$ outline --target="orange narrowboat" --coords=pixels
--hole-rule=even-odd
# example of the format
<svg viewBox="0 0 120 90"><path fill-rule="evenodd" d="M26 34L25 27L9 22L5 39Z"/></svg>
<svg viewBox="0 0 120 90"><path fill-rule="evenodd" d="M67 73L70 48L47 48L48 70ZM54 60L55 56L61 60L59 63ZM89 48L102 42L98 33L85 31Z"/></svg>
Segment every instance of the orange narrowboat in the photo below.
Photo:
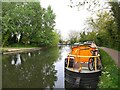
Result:
<svg viewBox="0 0 120 90"><path fill-rule="evenodd" d="M75 44L71 46L71 51L67 56L65 59L65 77L75 77L73 78L77 80L74 80L74 83L78 82L77 83L78 86L83 84L79 84L83 82L84 83L83 87L85 84L84 80L85 81L87 80L86 86L87 85L91 86L88 84L92 84L90 83L92 79L94 81L98 80L96 81L98 81L99 76L101 73L102 68L102 64L100 56L100 54L99 50L97 46L94 42L95 41L85 41L87 42L79 43L75 43ZM69 79L68 82L70 82ZM93 86L95 85L94 83Z"/></svg>

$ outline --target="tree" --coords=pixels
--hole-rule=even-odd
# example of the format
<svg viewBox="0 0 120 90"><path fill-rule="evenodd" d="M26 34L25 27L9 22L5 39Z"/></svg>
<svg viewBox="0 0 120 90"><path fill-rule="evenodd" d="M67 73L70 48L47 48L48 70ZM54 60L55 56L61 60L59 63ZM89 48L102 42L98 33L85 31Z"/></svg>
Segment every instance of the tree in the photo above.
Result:
<svg viewBox="0 0 120 90"><path fill-rule="evenodd" d="M53 44L54 40L53 38L58 38L56 33L54 29L55 23L55 15L53 11L50 6L46 9L41 7L40 3L38 2L3 2L2 5L3 5L2 10L3 10L2 19L2 31L3 41L2 45L4 46L9 45L20 44L27 45L44 46L56 44L56 42L54 43Z"/></svg>
<svg viewBox="0 0 120 90"><path fill-rule="evenodd" d="M101 5L100 2L100 0L91 0L93 1L89 0L79 1L76 2L72 0L70 0L71 2L71 3L70 7L72 8L74 7L81 8L85 6L88 6L85 8L89 11L91 11L95 13L93 14L97 14L98 19L94 19L91 17L88 21L89 27L93 29L92 32L90 32L86 35L83 33L80 34L81 37L80 40L85 40L92 39L96 41L98 45L103 46L109 47L112 48L119 50L120 50L120 39L119 41L120 37L120 3L119 1L113 2L109 2L105 4L107 4L105 8L104 5L102 8ZM95 9L100 6L101 8L98 8L98 10ZM92 37L92 34L94 38L90 38Z"/></svg>
<svg viewBox="0 0 120 90"><path fill-rule="evenodd" d="M117 37L117 42L116 40L117 44L116 42L117 45L116 45L120 51L120 1L116 1L118 2L109 2L109 3L111 7L112 15L114 16L117 27L116 29L117 31L117 35L116 33Z"/></svg>
<svg viewBox="0 0 120 90"><path fill-rule="evenodd" d="M88 21L90 25L90 27L92 27L94 32L96 32L96 35L94 40L98 43L97 44L101 46L112 47L116 44L117 44L117 36L116 23L113 16L112 17L111 13L107 12L102 12L97 14L98 18L95 20L92 19L88 20Z"/></svg>
<svg viewBox="0 0 120 90"><path fill-rule="evenodd" d="M79 32L77 31L72 30L69 32L69 37L71 45L72 44L76 42L78 42L79 36Z"/></svg>

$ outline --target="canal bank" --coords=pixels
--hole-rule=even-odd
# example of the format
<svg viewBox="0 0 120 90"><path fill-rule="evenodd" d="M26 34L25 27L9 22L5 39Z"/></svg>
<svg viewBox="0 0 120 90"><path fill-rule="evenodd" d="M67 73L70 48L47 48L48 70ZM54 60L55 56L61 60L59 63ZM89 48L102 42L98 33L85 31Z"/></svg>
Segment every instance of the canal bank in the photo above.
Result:
<svg viewBox="0 0 120 90"><path fill-rule="evenodd" d="M120 84L119 82L120 76L120 69L112 58L112 57L107 54L104 50L100 49L101 57L103 65L103 68L102 73L100 77L100 81L98 85L99 88L103 88L112 89L113 88L118 89Z"/></svg>
<svg viewBox="0 0 120 90"><path fill-rule="evenodd" d="M6 54L19 53L32 51L39 50L42 48L40 47L29 47L31 48L23 47L9 47L7 48L1 48L1 50L2 54Z"/></svg>

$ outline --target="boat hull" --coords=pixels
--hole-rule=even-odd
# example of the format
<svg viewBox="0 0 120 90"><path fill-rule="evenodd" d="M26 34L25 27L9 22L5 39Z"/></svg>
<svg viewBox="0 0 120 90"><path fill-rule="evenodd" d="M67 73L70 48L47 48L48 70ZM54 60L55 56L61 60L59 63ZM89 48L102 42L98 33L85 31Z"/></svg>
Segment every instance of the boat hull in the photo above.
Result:
<svg viewBox="0 0 120 90"><path fill-rule="evenodd" d="M101 75L101 71L99 70L100 71L95 71L94 73L94 71L90 73L91 72L85 73L82 72L82 73L72 71L66 68L65 69L65 78L67 88L68 86L76 88L97 88L97 85L99 81L99 76Z"/></svg>

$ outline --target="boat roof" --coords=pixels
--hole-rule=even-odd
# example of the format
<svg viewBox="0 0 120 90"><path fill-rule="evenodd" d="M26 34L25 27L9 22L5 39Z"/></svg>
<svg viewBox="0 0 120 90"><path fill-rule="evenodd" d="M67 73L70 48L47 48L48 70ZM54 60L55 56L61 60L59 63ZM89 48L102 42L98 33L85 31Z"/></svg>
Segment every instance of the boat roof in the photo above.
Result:
<svg viewBox="0 0 120 90"><path fill-rule="evenodd" d="M96 42L92 41L86 41L84 42L78 42L73 44L73 46L86 45L91 45L91 44Z"/></svg>

